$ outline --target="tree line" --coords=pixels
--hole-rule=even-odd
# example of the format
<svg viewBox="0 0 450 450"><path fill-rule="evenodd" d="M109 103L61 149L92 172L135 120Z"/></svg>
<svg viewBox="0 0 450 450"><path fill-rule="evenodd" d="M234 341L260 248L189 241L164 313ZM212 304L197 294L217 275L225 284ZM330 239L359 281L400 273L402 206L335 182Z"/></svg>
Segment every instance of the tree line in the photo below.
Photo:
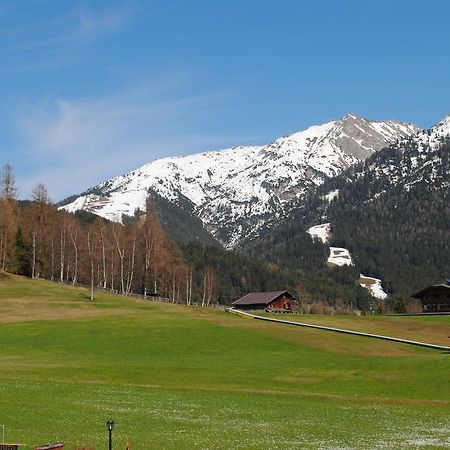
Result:
<svg viewBox="0 0 450 450"><path fill-rule="evenodd" d="M91 299L95 299L95 290L109 290L126 295L139 294L149 297L162 297L172 302L207 306L219 303L227 306L240 297L252 291L263 291L290 290L304 306L325 298L336 297L337 302L347 297L346 292L337 290L327 285L326 280L309 277L301 271L284 267L243 254L227 251L212 239L207 239L214 244L209 245L199 238L198 225L185 219L185 213L176 219L185 226L178 242L170 238L163 226L171 216L169 209L160 210L160 201L150 194L145 212L139 212L133 217L124 217L122 223L114 223L82 210L72 213L57 208L50 200L46 187L40 183L36 185L29 200L20 202L16 198L17 191L11 167L7 165L3 169L0 179L0 270L36 278L42 278L74 285L85 285L90 287Z"/></svg>
<svg viewBox="0 0 450 450"><path fill-rule="evenodd" d="M110 222L98 216L87 214L74 214L61 210L51 203L46 186L40 183L35 186L29 201L18 201L13 171L10 165L4 165L0 182L0 270L36 278L43 278L75 285L82 284L89 286L93 301L96 289L110 290L126 295L134 293L155 297L163 297L172 302L190 304L194 302L207 306L217 301L216 272L210 267L204 267L199 287L193 288L194 275L192 265L187 263L178 245L168 238L157 219L154 204L150 198L147 202L146 210L125 224ZM193 297L194 291L198 297Z"/></svg>

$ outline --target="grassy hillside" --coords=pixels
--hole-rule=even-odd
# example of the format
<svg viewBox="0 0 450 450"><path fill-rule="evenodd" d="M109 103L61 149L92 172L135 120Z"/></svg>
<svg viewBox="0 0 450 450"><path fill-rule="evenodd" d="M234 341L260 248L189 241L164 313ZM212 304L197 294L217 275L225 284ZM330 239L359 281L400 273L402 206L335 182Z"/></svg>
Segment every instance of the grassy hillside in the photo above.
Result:
<svg viewBox="0 0 450 450"><path fill-rule="evenodd" d="M414 340L422 342L450 347L450 315L436 316L432 315L428 316L359 316L344 315L340 316L308 314L306 315L282 316L275 317L292 321L296 321L309 324L332 327L367 333L377 334L405 339ZM274 317L273 314L257 314L269 317Z"/></svg>
<svg viewBox="0 0 450 450"><path fill-rule="evenodd" d="M114 437L117 448L124 448L125 438L130 437L133 449L256 448L260 449L325 448L440 448L450 446L450 391L448 387L450 355L393 343L254 321L217 310L207 310L132 300L100 293L92 304L86 291L42 281L10 277L0 280L0 422L6 426L6 440L26 443L29 450L35 444L63 439L68 448L86 445L107 448L106 420L111 416L116 422ZM412 321L406 318L397 320L400 336ZM450 329L449 321L435 322Z"/></svg>

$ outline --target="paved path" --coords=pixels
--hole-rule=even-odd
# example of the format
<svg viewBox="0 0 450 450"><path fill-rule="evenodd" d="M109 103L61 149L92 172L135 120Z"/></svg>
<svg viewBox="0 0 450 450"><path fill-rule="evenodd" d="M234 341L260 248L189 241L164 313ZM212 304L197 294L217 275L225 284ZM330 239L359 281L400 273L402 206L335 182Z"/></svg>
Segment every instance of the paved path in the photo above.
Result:
<svg viewBox="0 0 450 450"><path fill-rule="evenodd" d="M227 311L237 314L253 318L257 320L261 320L280 323L284 324L318 329L354 335L386 340L417 346L450 352L450 346L446 346L433 344L410 340L375 334L361 332L337 328L317 325L310 324L299 322L259 316L235 309L231 308Z"/></svg>

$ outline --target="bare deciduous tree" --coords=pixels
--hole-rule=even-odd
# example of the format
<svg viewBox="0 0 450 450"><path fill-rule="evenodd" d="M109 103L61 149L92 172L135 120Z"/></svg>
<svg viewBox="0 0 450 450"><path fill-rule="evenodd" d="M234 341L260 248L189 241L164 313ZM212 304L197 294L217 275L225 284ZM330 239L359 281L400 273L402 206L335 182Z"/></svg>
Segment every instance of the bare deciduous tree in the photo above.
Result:
<svg viewBox="0 0 450 450"><path fill-rule="evenodd" d="M15 187L15 181L12 168L8 163L3 168L3 170L0 182L0 268L4 271L13 267L14 251L14 241L18 226L18 212L15 198L17 191Z"/></svg>
<svg viewBox="0 0 450 450"><path fill-rule="evenodd" d="M92 239L92 231L88 229L87 234L87 246L90 263L90 297L91 301L94 301L94 257L95 253L93 248Z"/></svg>

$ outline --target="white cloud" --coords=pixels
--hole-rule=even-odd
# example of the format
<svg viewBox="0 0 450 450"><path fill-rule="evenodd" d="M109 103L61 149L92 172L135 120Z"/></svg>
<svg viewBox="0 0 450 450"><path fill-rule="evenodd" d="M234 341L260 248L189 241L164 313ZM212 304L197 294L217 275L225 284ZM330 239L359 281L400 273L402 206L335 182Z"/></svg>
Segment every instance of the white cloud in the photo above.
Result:
<svg viewBox="0 0 450 450"><path fill-rule="evenodd" d="M21 192L25 195L38 180L45 183L55 199L84 190L113 175L120 174L162 155L167 156L221 146L226 141L223 137L202 132L204 121L210 117L212 110L217 110L224 98L223 94L203 95L163 100L159 99L160 90L151 89L148 84L92 100L74 100L59 98L48 98L36 104L28 104L20 111L17 121L18 139L26 160L35 167L32 175L20 180Z"/></svg>

